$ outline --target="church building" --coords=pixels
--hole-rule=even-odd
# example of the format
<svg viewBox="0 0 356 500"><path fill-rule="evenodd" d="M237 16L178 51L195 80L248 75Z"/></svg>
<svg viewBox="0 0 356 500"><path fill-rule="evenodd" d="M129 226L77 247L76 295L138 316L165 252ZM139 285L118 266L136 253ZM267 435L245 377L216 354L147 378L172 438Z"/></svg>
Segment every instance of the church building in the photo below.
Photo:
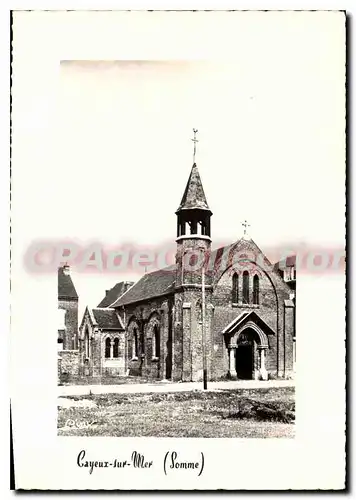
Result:
<svg viewBox="0 0 356 500"><path fill-rule="evenodd" d="M207 202L198 168L194 162L180 205L176 212L176 264L145 274L135 283L120 282L107 294L111 300L103 300L97 309L86 308L79 330L79 353L81 372L93 376L119 376L130 375L156 379L182 381L214 380L223 378L238 379L251 379L288 378L293 376L294 369L295 315L295 279L292 286L267 258L245 230L243 237L227 246L212 250L212 213Z"/></svg>

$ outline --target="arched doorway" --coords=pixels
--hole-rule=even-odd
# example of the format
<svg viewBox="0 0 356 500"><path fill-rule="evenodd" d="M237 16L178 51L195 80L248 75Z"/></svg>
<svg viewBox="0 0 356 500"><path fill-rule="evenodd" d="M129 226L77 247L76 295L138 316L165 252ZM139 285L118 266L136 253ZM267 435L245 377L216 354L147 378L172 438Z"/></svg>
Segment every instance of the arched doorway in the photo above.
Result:
<svg viewBox="0 0 356 500"><path fill-rule="evenodd" d="M263 380L268 380L268 373L266 369L266 354L269 347L269 343L267 335L273 335L276 333L254 312L243 312L238 316L223 330L226 346L228 350L228 376L233 379L256 379L260 378Z"/></svg>

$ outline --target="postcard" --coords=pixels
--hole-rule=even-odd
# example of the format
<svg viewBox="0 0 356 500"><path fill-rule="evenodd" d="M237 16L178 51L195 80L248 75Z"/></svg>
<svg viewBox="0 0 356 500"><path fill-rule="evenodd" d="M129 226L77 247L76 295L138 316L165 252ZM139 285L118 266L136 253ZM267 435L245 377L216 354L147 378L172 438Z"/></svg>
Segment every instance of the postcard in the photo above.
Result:
<svg viewBox="0 0 356 500"><path fill-rule="evenodd" d="M13 13L12 78L11 402L16 490L344 490L345 484L345 310L346 14L340 11L17 11Z"/></svg>

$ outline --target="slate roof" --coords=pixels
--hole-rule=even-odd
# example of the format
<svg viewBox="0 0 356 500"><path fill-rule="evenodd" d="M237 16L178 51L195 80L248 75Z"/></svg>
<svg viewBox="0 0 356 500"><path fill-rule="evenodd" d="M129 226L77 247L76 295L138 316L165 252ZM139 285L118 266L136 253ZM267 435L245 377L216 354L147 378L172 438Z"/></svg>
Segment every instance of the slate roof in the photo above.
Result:
<svg viewBox="0 0 356 500"><path fill-rule="evenodd" d="M210 211L206 198L201 180L198 169L196 164L194 163L182 198L181 202L178 209L176 213L177 213L183 210L197 209Z"/></svg>
<svg viewBox="0 0 356 500"><path fill-rule="evenodd" d="M100 308L108 307L112 304L130 287L135 283L133 282L122 281L122 282L117 283L114 287L107 291L105 296L98 305L97 307Z"/></svg>
<svg viewBox="0 0 356 500"><path fill-rule="evenodd" d="M296 265L296 255L289 255L291 256L287 256L286 259L284 259L276 263L274 267L276 268L274 269L280 269L282 270L286 268L287 267L292 267Z"/></svg>
<svg viewBox="0 0 356 500"><path fill-rule="evenodd" d="M63 266L58 269L58 299L71 300L78 300L78 295L70 275L63 272Z"/></svg>
<svg viewBox="0 0 356 500"><path fill-rule="evenodd" d="M114 309L108 308L95 308L91 310L96 323L99 328L106 329L123 330L124 328L121 320L116 313Z"/></svg>
<svg viewBox="0 0 356 500"><path fill-rule="evenodd" d="M176 265L172 265L162 269L146 274L114 303L110 307L116 307L145 300L156 297L173 293L174 290L175 274Z"/></svg>

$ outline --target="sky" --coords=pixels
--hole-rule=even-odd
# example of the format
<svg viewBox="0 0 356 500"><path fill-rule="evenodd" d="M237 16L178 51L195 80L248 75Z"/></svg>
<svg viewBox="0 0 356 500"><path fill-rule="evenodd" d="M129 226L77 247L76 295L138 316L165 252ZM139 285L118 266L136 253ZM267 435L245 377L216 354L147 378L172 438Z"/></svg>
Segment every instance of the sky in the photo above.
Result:
<svg viewBox="0 0 356 500"><path fill-rule="evenodd" d="M40 196L45 208L45 218L39 208L28 207L34 221L32 239L63 240L76 243L85 248L94 242L106 248L128 244L150 249L169 245L174 249L176 233L176 212L193 163L193 128L199 129L196 160L212 215L212 247L238 240L243 234L242 220L248 219L249 234L262 250L303 246L343 247L345 202L344 81L343 39L336 27L328 29L327 21L317 31L314 24L293 16L288 23L243 23L240 30L234 29L235 45L228 53L213 53L194 59L194 54L189 58L122 60L63 60L60 64L51 133L52 144L49 168L37 172L35 163L31 175L43 185ZM84 273L71 270L80 298L80 308L97 305L107 290L123 279L136 280L139 273ZM255 37L257 28L261 37Z"/></svg>
<svg viewBox="0 0 356 500"><path fill-rule="evenodd" d="M287 49L266 57L264 53L249 61L244 50L237 61L134 61L62 62L60 75L59 114L60 141L58 148L59 168L57 187L64 197L56 218L54 237L77 241L84 245L96 240L105 246L129 243L152 247L169 243L174 245L176 226L175 212L182 196L193 161L192 127L198 128L197 162L208 202L212 212L212 240L218 242L233 242L243 235L242 221L246 218L250 225L249 234L262 249L303 243L309 245L342 245L343 235L340 218L344 209L342 190L335 192L335 183L341 187L344 181L344 165L338 156L343 139L335 133L335 126L342 118L340 83L333 78L333 69L325 60L327 49L321 42L308 47L296 47L292 39L293 57L286 57ZM137 273L127 273L123 276L74 274L81 301L95 306L105 291L121 279L137 279Z"/></svg>

